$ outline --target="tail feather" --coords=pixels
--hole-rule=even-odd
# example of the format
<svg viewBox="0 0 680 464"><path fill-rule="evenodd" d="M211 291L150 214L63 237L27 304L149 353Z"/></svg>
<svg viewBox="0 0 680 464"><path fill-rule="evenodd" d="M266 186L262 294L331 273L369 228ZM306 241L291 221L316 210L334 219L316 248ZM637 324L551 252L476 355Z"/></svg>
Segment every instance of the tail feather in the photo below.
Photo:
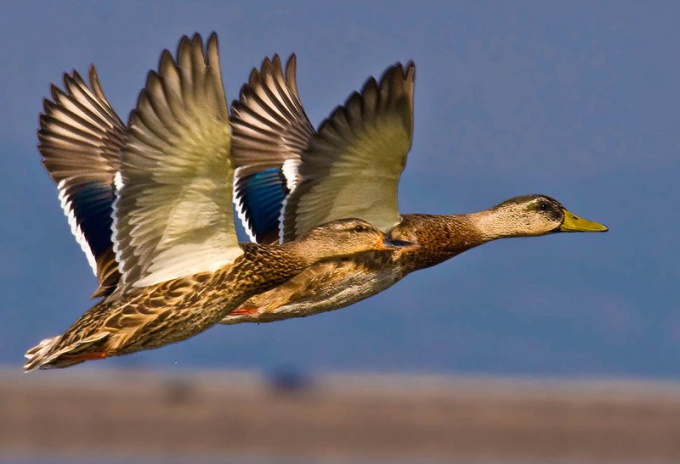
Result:
<svg viewBox="0 0 680 464"><path fill-rule="evenodd" d="M25 372L29 372L35 369L46 369L63 368L84 362L88 360L107 358L107 355L103 348L102 343L110 334L109 332L102 332L91 337L58 349L62 336L58 336L42 340L39 344L25 352L25 357L28 359L23 366Z"/></svg>

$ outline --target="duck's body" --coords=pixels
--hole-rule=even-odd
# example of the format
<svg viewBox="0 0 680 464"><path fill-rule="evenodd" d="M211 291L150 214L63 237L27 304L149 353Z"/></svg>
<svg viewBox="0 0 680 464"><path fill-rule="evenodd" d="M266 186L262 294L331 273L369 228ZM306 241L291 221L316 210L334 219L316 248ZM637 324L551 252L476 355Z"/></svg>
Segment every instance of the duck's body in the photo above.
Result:
<svg viewBox="0 0 680 464"><path fill-rule="evenodd" d="M554 199L539 194L517 197L479 213L452 215L400 214L397 209L397 185L411 142L413 114L413 91L415 68L411 63L404 70L400 64L390 68L379 82L368 80L361 94L355 93L324 122L318 132L314 131L302 107L295 83L295 58L290 58L284 75L279 58L264 61L260 72L254 70L238 101L232 105L232 124L234 128L234 155L236 163L236 204L252 238L266 242L278 231L283 240L291 240L312 225L347 215L360 217L379 227L392 238L418 242L419 248L395 252L386 260L350 259L328 265L314 265L281 286L252 298L224 318L223 323L264 322L307 316L348 306L385 290L410 273L441 263L470 249L499 238L536 236L563 231L605 231L607 227L575 217ZM278 213L258 216L258 208ZM267 172L266 181L255 177ZM277 195L277 189L287 195Z"/></svg>
<svg viewBox="0 0 680 464"><path fill-rule="evenodd" d="M245 322L269 322L298 317L306 317L348 306L378 293L388 288L402 278L400 263L405 261L396 256L404 253L404 248L388 255L381 253L365 253L360 256L351 257L341 260L335 260L310 266L292 279L278 286L270 292L265 292L252 298L224 317L221 324L235 324Z"/></svg>
<svg viewBox="0 0 680 464"><path fill-rule="evenodd" d="M412 272L436 265L487 241L479 234L471 234L468 215L435 216L431 215L405 214L400 223L389 232L389 236L400 240L417 242L419 246L409 249L403 249L390 254L367 253L360 256L311 266L282 285L253 297L223 319L223 324L234 324L244 322L269 322L296 317L305 317L349 306L387 289ZM444 237L449 237L447 241L440 241Z"/></svg>
<svg viewBox="0 0 680 464"><path fill-rule="evenodd" d="M44 340L35 348L27 352L28 361L25 366L26 370L36 368L61 368L88 360L127 354L142 350L156 348L194 336L213 325L261 287L267 289L280 283L304 267L303 263L273 248L249 245L244 247L244 253L231 265L224 266L216 271L191 275L167 281L127 293L120 298L103 300L84 313L63 335Z"/></svg>

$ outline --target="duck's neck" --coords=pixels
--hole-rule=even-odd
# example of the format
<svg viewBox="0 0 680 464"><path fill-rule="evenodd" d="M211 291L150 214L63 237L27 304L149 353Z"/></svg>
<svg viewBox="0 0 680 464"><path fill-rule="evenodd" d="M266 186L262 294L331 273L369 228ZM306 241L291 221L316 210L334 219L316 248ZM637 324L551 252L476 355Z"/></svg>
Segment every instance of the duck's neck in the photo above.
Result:
<svg viewBox="0 0 680 464"><path fill-rule="evenodd" d="M442 262L468 250L493 240L508 236L507 231L501 228L501 219L487 211L477 213L454 215L423 215L419 214L403 215L403 221L390 232L392 237L404 240L416 241L421 247L404 254L413 270L431 266Z"/></svg>
<svg viewBox="0 0 680 464"><path fill-rule="evenodd" d="M522 222L522 218L516 214L515 210L508 208L493 208L491 209L469 214L463 215L467 220L471 226L479 235L483 243L501 238L518 237L532 235L527 232L528 228Z"/></svg>

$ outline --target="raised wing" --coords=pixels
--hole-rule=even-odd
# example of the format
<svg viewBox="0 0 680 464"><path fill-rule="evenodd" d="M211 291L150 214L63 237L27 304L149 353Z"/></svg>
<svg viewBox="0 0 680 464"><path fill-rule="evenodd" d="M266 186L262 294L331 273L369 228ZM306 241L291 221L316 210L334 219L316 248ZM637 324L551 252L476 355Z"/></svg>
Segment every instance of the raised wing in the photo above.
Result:
<svg viewBox="0 0 680 464"><path fill-rule="evenodd" d="M296 60L293 54L287 62L285 76L279 56L275 55L272 60L265 59L259 71L253 68L248 83L241 88L240 98L232 103L233 157L237 169L235 173L235 202L238 214L251 238L260 243L270 243L278 240L280 213L285 196L295 187L296 181L294 166L298 165L301 152L307 147L314 131L304 111L297 91L295 71ZM285 163L288 167L285 174L283 168Z"/></svg>
<svg viewBox="0 0 680 464"><path fill-rule="evenodd" d="M214 270L233 261L242 253L237 241L232 210L233 166L230 154L231 132L219 66L217 37L213 34L209 39L205 54L200 36L196 35L191 39L184 37L179 44L176 63L167 50L162 54L158 73L150 71L145 89L140 95L137 107L131 114L127 140L121 152L121 170L116 179L119 195L114 207L115 211L114 231L116 252L123 276L121 291L126 292L132 287L141 287L195 273Z"/></svg>
<svg viewBox="0 0 680 464"><path fill-rule="evenodd" d="M75 70L71 75L63 74L64 91L53 85L51 89L52 100L44 100L44 113L40 115L39 143L38 148L43 158L43 164L53 181L57 184L62 207L69 221L73 233L84 252L99 282L99 287L92 297L109 295L115 288L120 277L112 243L112 207L115 197L113 179L120 165L119 152L123 143L125 127L112 108L102 91L96 71L92 65L89 71L90 88Z"/></svg>
<svg viewBox="0 0 680 464"><path fill-rule="evenodd" d="M332 220L350 217L362 218L385 232L400 222L397 200L398 183L406 162L406 156L411 145L413 126L413 98L415 67L412 62L404 68L399 64L388 69L378 83L373 79L368 80L361 93L353 93L343 106L336 109L329 119L323 122L319 131L312 139L308 148L303 152L298 170L299 183L285 201L283 209L282 237L286 241L293 240L313 227Z"/></svg>

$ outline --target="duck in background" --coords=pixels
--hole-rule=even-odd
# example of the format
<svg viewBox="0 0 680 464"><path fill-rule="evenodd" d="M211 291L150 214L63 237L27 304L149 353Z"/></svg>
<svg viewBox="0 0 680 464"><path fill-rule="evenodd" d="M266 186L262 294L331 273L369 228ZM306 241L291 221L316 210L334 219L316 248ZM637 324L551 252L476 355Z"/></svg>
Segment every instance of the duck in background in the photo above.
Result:
<svg viewBox="0 0 680 464"><path fill-rule="evenodd" d="M26 353L25 370L68 367L85 361L127 354L184 340L210 328L249 297L280 284L316 262L352 257L363 252L373 255L389 254L412 244L386 238L383 233L361 219L343 219L312 228L296 240L279 246L251 244L238 245L232 210L233 164L231 153L232 134L219 65L217 35L211 35L205 50L200 36L181 38L175 60L167 50L162 53L158 73L151 71L126 130L102 93L94 67L90 72L91 90L76 73L64 79L66 93L52 87L54 102L46 101L39 137L45 167L57 183L62 204L76 236L91 262L101 284L95 295L106 296L85 313L62 335L46 339Z"/></svg>
<svg viewBox="0 0 680 464"><path fill-rule="evenodd" d="M394 239L416 241L421 246L375 257L373 261L351 259L322 263L310 267L284 284L250 299L223 319L221 323L264 322L311 315L344 307L383 291L410 273L438 264L474 247L501 238L538 236L563 232L606 232L608 227L573 215L560 202L546 195L526 195L513 198L484 211L468 214L445 215L401 214L398 209L397 195L398 185L412 141L415 64L390 66L379 81L369 78L360 93L355 92L314 131L298 97L294 55L288 60L284 73L279 57L264 60L260 70L253 70L237 101L232 103L233 151L235 166L235 200L238 213L253 240L263 243L292 241L313 227L327 221L348 217L360 218L374 225Z"/></svg>

